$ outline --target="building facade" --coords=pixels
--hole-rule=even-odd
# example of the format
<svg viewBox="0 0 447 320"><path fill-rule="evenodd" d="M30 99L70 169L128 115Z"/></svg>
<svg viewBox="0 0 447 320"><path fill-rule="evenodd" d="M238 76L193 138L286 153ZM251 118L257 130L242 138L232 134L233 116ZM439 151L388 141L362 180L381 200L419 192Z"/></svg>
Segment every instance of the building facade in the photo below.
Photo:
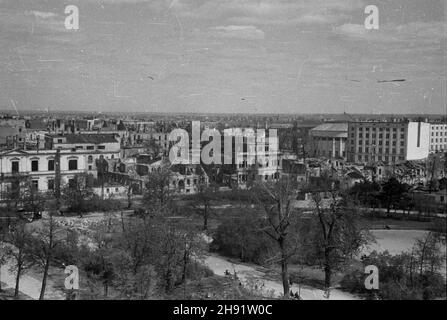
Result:
<svg viewBox="0 0 447 320"><path fill-rule="evenodd" d="M440 152L447 151L447 123L430 123L430 152Z"/></svg>
<svg viewBox="0 0 447 320"><path fill-rule="evenodd" d="M310 135L312 139L312 147L311 156L315 157L319 157L336 158L346 159L346 146L348 134L348 123L324 123L310 130Z"/></svg>
<svg viewBox="0 0 447 320"><path fill-rule="evenodd" d="M50 190L54 190L55 186L56 172L57 150L9 150L4 152L0 153L0 197L4 200L4 195L8 193L12 185L16 181L18 177L24 177L28 178L36 189L41 192L45 192ZM92 166L94 162L92 157L101 157L96 152L92 152L65 150L59 150L61 185L62 186L70 182L76 174L87 173L95 175L97 169Z"/></svg>
<svg viewBox="0 0 447 320"><path fill-rule="evenodd" d="M382 162L388 164L392 164L409 160L418 160L427 158L429 151L429 138L430 124L423 122L413 122L409 121L393 122L384 122L366 121L364 122L349 122L348 129L347 157L349 162L356 163L367 163Z"/></svg>

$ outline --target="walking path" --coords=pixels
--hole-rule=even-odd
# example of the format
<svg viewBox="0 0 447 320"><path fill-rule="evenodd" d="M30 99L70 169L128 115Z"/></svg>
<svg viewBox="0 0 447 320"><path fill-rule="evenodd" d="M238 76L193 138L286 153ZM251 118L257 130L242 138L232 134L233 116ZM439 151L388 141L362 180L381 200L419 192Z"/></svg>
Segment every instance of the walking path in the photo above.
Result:
<svg viewBox="0 0 447 320"><path fill-rule="evenodd" d="M272 292L274 297L279 297L283 295L283 290L282 283L279 281L268 280L265 272L260 267L256 268L248 265L233 263L220 256L214 254L207 257L204 262L216 275L225 275L227 269L232 275L235 271L242 284L245 284L251 280L258 282L258 287L262 287L263 293L268 296L268 292ZM294 284L290 287L294 293L298 292L303 300L355 300L359 298L349 293L336 289L331 289L329 298L325 298L325 292L322 290L306 286L301 286L301 289L298 285Z"/></svg>
<svg viewBox="0 0 447 320"><path fill-rule="evenodd" d="M34 278L25 274L23 274L20 279L19 290L21 292L33 299L39 299L41 285L41 281ZM1 266L0 275L0 279L5 285L5 289L10 288L14 289L15 287L16 276L16 272L11 272L10 269L12 265L11 262L7 262L7 263Z"/></svg>

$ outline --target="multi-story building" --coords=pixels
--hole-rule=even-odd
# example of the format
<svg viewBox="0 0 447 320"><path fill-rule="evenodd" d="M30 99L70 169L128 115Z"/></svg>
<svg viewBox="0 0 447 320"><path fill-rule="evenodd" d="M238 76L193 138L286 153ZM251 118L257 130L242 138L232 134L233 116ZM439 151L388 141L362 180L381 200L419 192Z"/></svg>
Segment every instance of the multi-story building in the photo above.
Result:
<svg viewBox="0 0 447 320"><path fill-rule="evenodd" d="M430 124L423 122L416 122L406 121L392 122L367 121L363 122L349 122L348 129L347 158L349 162L358 163L372 163L380 161L387 164L391 164L409 160L418 160L427 158L429 151L429 136Z"/></svg>
<svg viewBox="0 0 447 320"><path fill-rule="evenodd" d="M238 185L243 187L251 179L257 179L265 181L276 180L280 177L281 165L281 157L278 148L278 140L277 136L266 135L266 131L255 131L239 128L230 128L224 130L222 149L222 158L224 178L224 182L230 185ZM229 138L229 144L224 141ZM228 147L230 151L226 150Z"/></svg>
<svg viewBox="0 0 447 320"><path fill-rule="evenodd" d="M312 139L312 147L311 156L316 157L339 158L346 159L346 145L348 134L348 123L324 123L310 130L310 135Z"/></svg>
<svg viewBox="0 0 447 320"><path fill-rule="evenodd" d="M0 198L4 196L10 189L12 184L16 182L18 177L25 177L29 179L35 188L39 191L43 192L55 189L56 169L56 162L59 157L60 168L61 186L69 182L76 174L85 173L96 174L96 170L93 159L105 155L99 151L72 150L68 149L62 150L21 150L13 149L0 153Z"/></svg>
<svg viewBox="0 0 447 320"><path fill-rule="evenodd" d="M439 122L440 123L430 123L430 152L440 152L447 151L447 123L443 123Z"/></svg>

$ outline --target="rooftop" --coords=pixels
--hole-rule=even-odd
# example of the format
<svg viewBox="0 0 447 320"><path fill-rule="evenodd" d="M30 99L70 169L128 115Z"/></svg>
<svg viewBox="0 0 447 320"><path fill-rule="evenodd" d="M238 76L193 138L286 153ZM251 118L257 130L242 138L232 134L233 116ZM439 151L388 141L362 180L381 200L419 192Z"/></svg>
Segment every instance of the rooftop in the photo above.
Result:
<svg viewBox="0 0 447 320"><path fill-rule="evenodd" d="M118 140L116 139L114 134L68 134L64 135L51 135L52 138L66 138L66 143L71 144L90 144L113 143L118 143Z"/></svg>
<svg viewBox="0 0 447 320"><path fill-rule="evenodd" d="M348 130L348 123L324 123L320 125L319 125L312 129L310 130L313 131L332 131L347 132Z"/></svg>

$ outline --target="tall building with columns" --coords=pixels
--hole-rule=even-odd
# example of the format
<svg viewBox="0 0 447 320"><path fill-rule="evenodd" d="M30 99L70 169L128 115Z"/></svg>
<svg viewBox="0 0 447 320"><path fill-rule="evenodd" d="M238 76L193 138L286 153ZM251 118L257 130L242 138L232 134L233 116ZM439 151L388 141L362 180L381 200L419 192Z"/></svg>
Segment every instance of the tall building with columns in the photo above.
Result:
<svg viewBox="0 0 447 320"><path fill-rule="evenodd" d="M311 155L315 157L322 157L333 158L346 159L346 145L348 134L348 123L325 123L311 129L309 133L312 139L312 148Z"/></svg>

